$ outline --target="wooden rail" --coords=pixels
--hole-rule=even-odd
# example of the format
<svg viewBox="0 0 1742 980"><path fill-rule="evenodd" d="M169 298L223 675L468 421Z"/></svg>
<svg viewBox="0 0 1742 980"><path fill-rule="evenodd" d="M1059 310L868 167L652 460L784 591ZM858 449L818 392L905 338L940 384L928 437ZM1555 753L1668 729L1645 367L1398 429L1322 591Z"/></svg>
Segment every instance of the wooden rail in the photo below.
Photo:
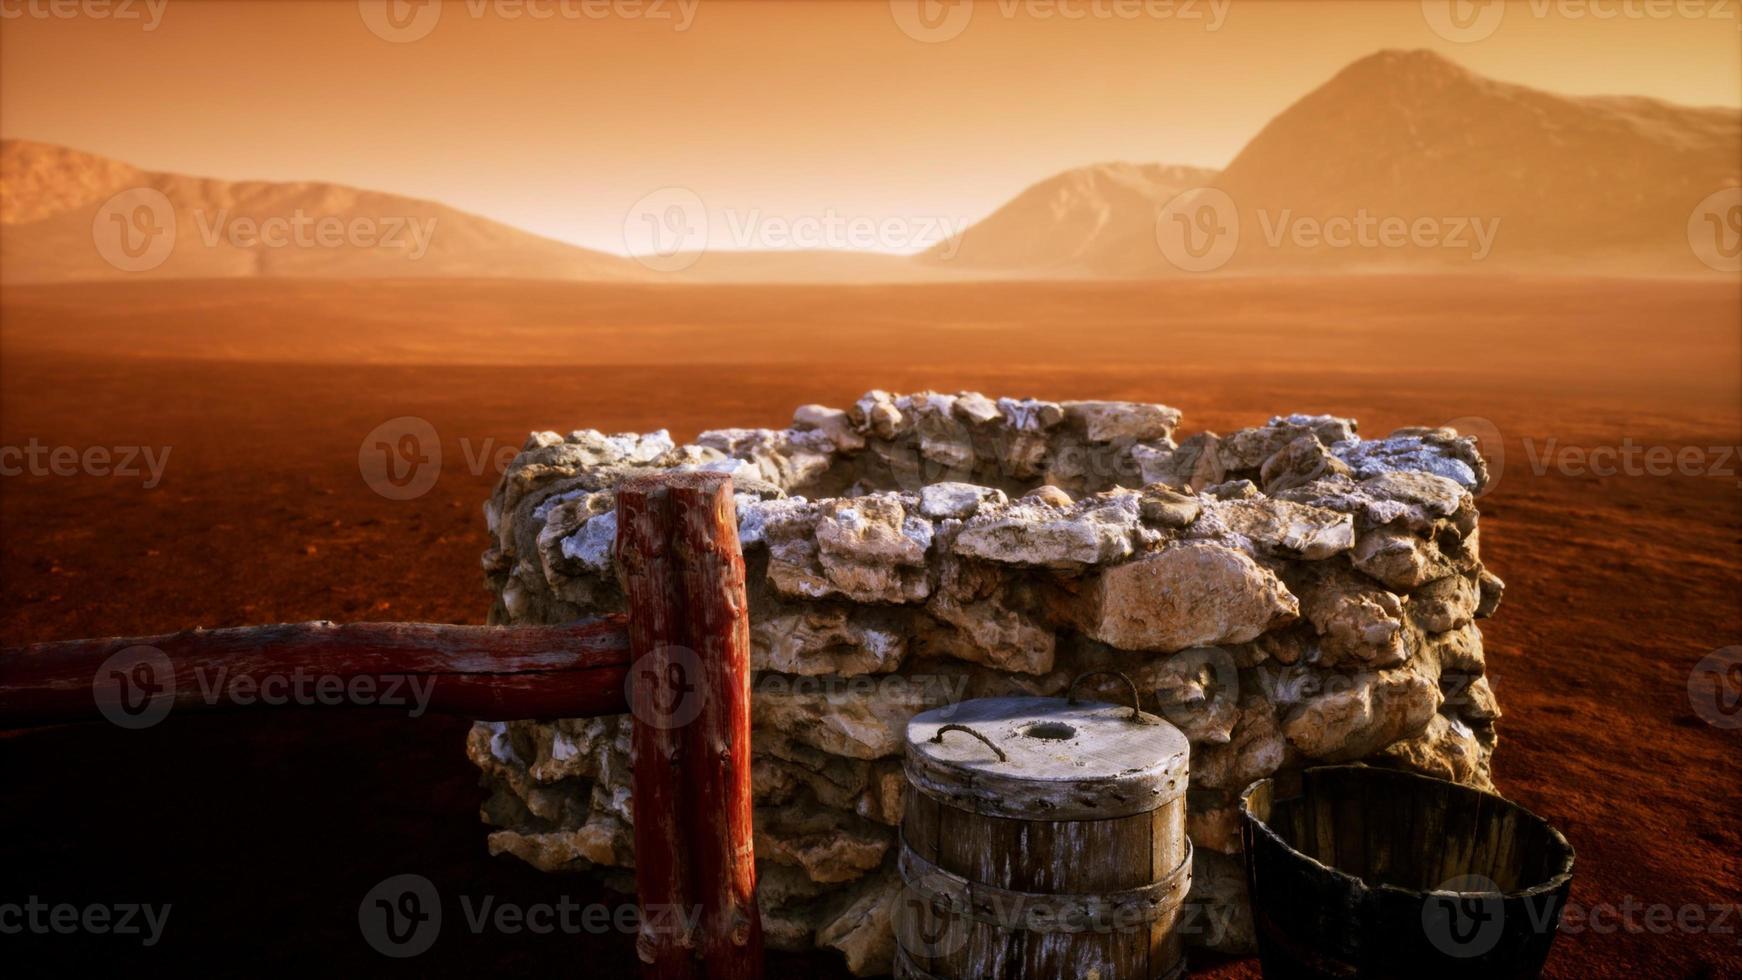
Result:
<svg viewBox="0 0 1742 980"><path fill-rule="evenodd" d="M0 650L0 729L103 719L123 720L146 704L159 713L289 705L378 705L419 715L429 710L485 720L568 718L631 714L638 900L643 912L637 951L648 980L752 980L762 975L763 957L751 823L749 620L731 480L721 473L685 473L631 481L619 491L618 554L630 613L560 625L495 627L394 623L338 624L323 622L191 631L147 637L70 640ZM701 907L700 933L691 937L668 927L672 921L695 921L688 911Z"/></svg>
<svg viewBox="0 0 1742 980"><path fill-rule="evenodd" d="M626 713L629 646L624 616L551 626L493 627L403 623L338 624L323 622L188 631L149 637L88 639L42 643L0 650L0 727L101 720L105 712L141 695L172 699L172 711L341 703L398 707L405 698L427 693L426 710L488 720L597 716ZM138 648L159 653L140 677L112 676L104 665L117 653ZM338 690L371 692L367 698L328 696Z"/></svg>

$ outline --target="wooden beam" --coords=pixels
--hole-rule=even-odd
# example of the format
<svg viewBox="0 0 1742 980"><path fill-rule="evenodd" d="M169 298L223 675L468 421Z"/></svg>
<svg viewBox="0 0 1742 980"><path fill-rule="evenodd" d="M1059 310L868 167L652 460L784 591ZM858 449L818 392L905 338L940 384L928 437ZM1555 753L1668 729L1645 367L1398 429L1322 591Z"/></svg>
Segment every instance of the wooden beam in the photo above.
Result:
<svg viewBox="0 0 1742 980"><path fill-rule="evenodd" d="M751 702L751 648L745 566L739 540L732 481L723 473L693 472L668 477L674 508L676 539L688 616L690 644L699 659L702 698L698 718L685 729L686 771L694 802L687 808L689 841L703 910L701 949L709 980L758 980L763 974L763 938L758 905L752 817Z"/></svg>
<svg viewBox="0 0 1742 980"><path fill-rule="evenodd" d="M148 680L173 711L330 704L369 705L405 710L409 699L418 698L424 710L489 720L604 716L625 713L630 641L623 616L614 616L560 625L498 627L403 623L340 624L320 622L192 631L144 637L71 640L8 648L0 652L0 727L98 720L131 695L123 678L107 678L109 657L134 647L152 651Z"/></svg>
<svg viewBox="0 0 1742 980"><path fill-rule="evenodd" d="M630 616L632 741L631 791L634 811L635 871L641 916L636 948L646 980L693 980L700 975L693 936L677 929L678 924L694 922L695 882L684 831L686 783L683 726L689 721L697 680L693 677L695 658L684 646L686 642L684 601L672 543L672 499L664 479L651 477L626 481L615 492L618 518L617 561Z"/></svg>

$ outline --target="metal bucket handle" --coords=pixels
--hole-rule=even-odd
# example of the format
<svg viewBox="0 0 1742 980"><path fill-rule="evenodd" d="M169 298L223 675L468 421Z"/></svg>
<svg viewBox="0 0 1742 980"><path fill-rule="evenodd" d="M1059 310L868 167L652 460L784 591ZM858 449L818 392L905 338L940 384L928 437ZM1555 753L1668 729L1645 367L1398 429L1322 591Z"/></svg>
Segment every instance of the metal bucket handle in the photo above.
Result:
<svg viewBox="0 0 1742 980"><path fill-rule="evenodd" d="M1115 670L1102 669L1083 672L1073 679L1067 690L1067 703L1073 705L1077 704L1076 690L1079 683L1086 678L1099 675L1109 675L1119 677L1130 689L1132 697L1131 706L1132 712L1130 720L1136 723L1149 723L1140 706L1140 691L1134 681L1125 673Z"/></svg>
<svg viewBox="0 0 1742 980"><path fill-rule="evenodd" d="M1008 757L1004 751L984 735L964 725L951 723L941 726L929 741L941 744L944 733L951 731L960 731L972 736L982 742L996 754L1001 762L1008 762Z"/></svg>

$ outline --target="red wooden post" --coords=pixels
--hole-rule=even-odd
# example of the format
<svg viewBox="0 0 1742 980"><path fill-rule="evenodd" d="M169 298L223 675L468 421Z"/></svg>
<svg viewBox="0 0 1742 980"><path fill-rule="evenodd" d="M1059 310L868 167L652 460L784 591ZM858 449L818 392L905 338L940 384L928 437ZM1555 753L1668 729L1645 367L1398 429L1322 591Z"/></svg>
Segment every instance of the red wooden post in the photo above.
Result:
<svg viewBox="0 0 1742 980"><path fill-rule="evenodd" d="M367 680L368 702L397 709L411 697L425 698L423 709L485 720L603 716L622 713L628 707L624 691L629 662L629 642L622 616L559 625L499 627L404 623L337 624L322 622L190 631L146 637L69 640L9 648L0 653L0 727L96 720L130 697L156 696L176 710L242 708L230 692L248 690L248 705L357 703L355 682ZM109 658L129 648L147 648L121 677L110 677Z"/></svg>
<svg viewBox="0 0 1742 980"><path fill-rule="evenodd" d="M637 890L642 918L636 944L643 976L651 980L692 980L700 975L693 937L678 931L678 924L695 921L690 912L697 904L689 851L684 836L685 790L683 727L699 681L692 675L693 655L686 656L685 616L680 577L672 544L672 498L663 479L641 478L620 484L616 496L618 519L617 557L630 615L632 743L632 790Z"/></svg>
<svg viewBox="0 0 1742 980"><path fill-rule="evenodd" d="M699 718L685 730L686 770L692 792L688 834L703 911L701 945L709 980L757 980L763 975L763 939L758 905L752 822L750 638L745 566L739 541L732 482L725 474L698 472L670 476L684 594L687 603L691 643L700 661L701 704Z"/></svg>

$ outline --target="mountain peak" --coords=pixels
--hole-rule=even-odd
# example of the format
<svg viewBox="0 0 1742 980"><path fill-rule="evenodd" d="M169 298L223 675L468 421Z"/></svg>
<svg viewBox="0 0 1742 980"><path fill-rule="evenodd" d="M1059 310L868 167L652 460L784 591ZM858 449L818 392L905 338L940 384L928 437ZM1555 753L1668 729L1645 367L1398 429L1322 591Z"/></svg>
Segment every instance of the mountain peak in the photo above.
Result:
<svg viewBox="0 0 1742 980"><path fill-rule="evenodd" d="M1375 98L1387 98L1399 93L1437 92L1469 86L1497 85L1436 52L1425 49L1384 49L1348 64L1317 91L1341 92L1353 90Z"/></svg>

